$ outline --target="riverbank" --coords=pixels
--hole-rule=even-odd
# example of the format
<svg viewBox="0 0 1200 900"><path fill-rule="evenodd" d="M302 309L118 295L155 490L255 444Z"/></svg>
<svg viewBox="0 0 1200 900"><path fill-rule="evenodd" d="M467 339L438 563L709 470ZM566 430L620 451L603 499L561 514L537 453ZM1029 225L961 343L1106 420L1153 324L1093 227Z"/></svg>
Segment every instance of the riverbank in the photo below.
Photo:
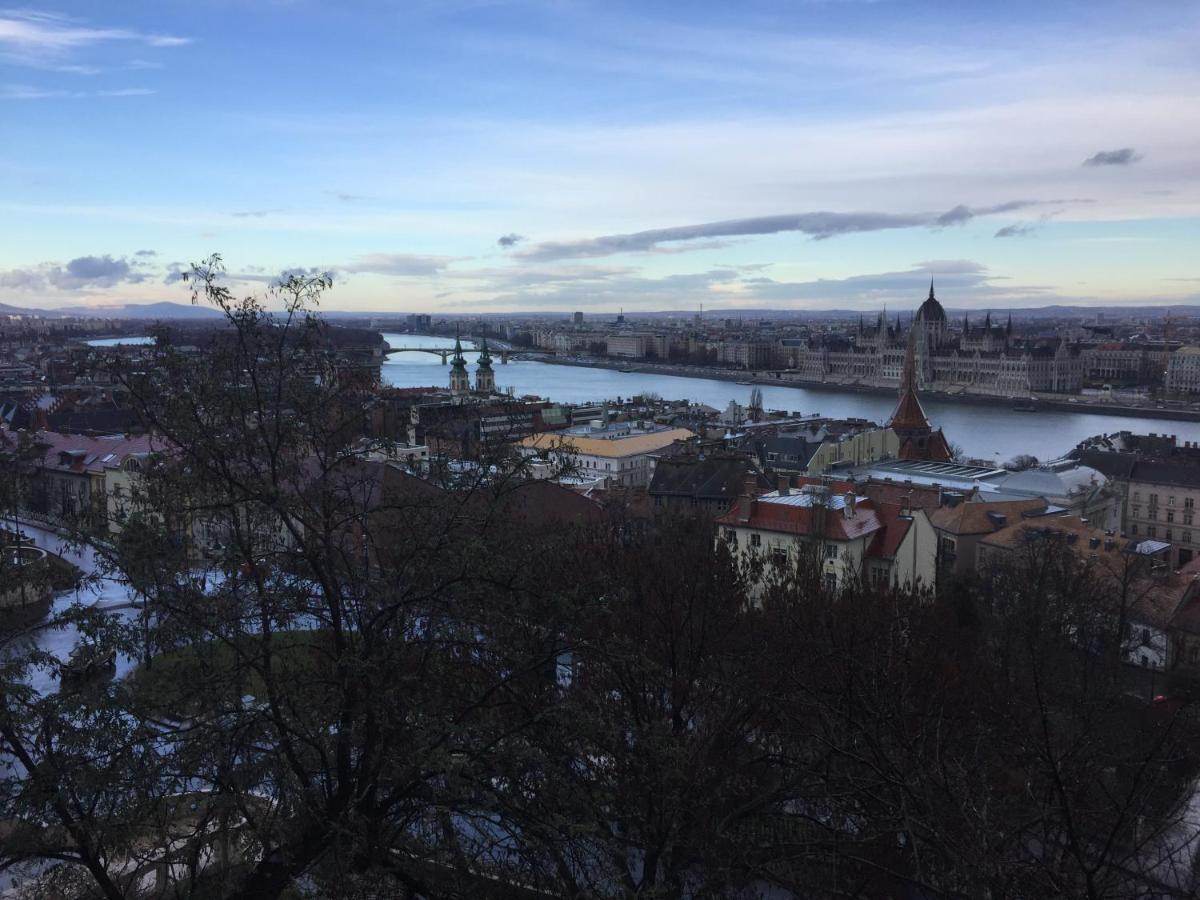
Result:
<svg viewBox="0 0 1200 900"><path fill-rule="evenodd" d="M527 360L556 365L723 381L775 387L787 387L838 394L853 393L893 397L896 389L892 387L849 383L841 383L765 376L761 373L677 365L640 363L633 361L585 360L557 357L531 356ZM1068 412L1156 420L1200 422L1200 410L1116 404L1082 396L1050 399L1043 395L1032 399L922 389L922 396L944 402L1032 412Z"/></svg>

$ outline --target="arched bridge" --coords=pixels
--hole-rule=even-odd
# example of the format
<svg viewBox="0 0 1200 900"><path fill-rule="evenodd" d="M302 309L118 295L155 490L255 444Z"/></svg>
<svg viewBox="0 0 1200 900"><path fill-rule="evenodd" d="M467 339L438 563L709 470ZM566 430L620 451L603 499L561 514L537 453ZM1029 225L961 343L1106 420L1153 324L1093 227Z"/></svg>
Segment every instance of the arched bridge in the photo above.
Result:
<svg viewBox="0 0 1200 900"><path fill-rule="evenodd" d="M387 355L408 352L424 352L439 356L443 365L447 364L450 357L455 351L453 346L445 348L438 347L416 346L408 347L403 346L388 348ZM502 364L507 364L511 355L527 354L556 355L557 351L549 349L531 348L498 348L489 350L493 356L499 356ZM477 355L481 352L478 348L474 349L463 348L464 356Z"/></svg>

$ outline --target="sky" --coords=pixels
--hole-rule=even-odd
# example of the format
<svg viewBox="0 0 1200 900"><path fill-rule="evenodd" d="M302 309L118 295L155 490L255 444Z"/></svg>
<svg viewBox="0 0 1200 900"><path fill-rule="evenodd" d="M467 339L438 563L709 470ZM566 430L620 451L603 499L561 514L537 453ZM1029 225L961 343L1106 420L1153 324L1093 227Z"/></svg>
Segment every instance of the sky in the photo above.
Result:
<svg viewBox="0 0 1200 900"><path fill-rule="evenodd" d="M1187 0L1120 2L821 0L738 1L504 0L106 0L0 9L0 304L52 308L189 300L179 272L219 252L235 291L260 292L284 273L331 273L325 309L443 313L731 309L908 309L921 302L932 276L946 306L981 310L1029 306L1200 303L1200 3Z"/></svg>

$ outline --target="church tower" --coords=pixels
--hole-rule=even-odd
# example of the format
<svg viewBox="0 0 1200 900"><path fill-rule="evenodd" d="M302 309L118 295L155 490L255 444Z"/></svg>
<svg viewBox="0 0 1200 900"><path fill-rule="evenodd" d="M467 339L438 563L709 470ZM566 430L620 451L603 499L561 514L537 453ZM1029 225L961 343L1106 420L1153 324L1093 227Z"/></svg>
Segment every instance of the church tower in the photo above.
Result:
<svg viewBox="0 0 1200 900"><path fill-rule="evenodd" d="M463 356L460 338L456 336L454 354L451 361L450 376L450 389L453 396L463 396L469 393L469 376L467 371L466 362Z"/></svg>
<svg viewBox="0 0 1200 900"><path fill-rule="evenodd" d="M888 424L897 437L899 443L897 457L901 459L912 459L948 462L951 458L949 447L941 431L932 429L918 397L918 378L915 353L917 336L915 329L910 329L900 384L898 404Z"/></svg>
<svg viewBox="0 0 1200 900"><path fill-rule="evenodd" d="M481 350L478 360L478 365L476 373L476 390L481 393L495 393L495 377L485 335L482 341Z"/></svg>

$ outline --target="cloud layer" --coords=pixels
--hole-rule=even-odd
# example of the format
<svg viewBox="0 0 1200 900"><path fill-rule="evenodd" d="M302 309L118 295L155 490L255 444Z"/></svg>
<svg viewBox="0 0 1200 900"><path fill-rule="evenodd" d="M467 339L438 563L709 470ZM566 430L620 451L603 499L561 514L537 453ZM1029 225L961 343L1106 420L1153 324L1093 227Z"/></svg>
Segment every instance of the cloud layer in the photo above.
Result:
<svg viewBox="0 0 1200 900"><path fill-rule="evenodd" d="M1033 205L1036 201L1016 200L990 206L972 208L961 204L943 213L896 214L877 212L844 213L821 211L730 220L568 241L551 241L540 243L517 254L520 259L534 263L564 259L601 257L618 254L662 250L662 244L718 238L776 234L786 232L798 232L817 240L855 233L919 227L947 227L965 224L977 217L1013 211Z"/></svg>
<svg viewBox="0 0 1200 900"><path fill-rule="evenodd" d="M45 263L33 267L0 271L0 287L19 291L37 292L49 289L64 291L107 289L122 284L137 284L147 280L147 273L139 269L137 260L131 262L127 257L99 256L83 256L72 259L65 264Z"/></svg>

